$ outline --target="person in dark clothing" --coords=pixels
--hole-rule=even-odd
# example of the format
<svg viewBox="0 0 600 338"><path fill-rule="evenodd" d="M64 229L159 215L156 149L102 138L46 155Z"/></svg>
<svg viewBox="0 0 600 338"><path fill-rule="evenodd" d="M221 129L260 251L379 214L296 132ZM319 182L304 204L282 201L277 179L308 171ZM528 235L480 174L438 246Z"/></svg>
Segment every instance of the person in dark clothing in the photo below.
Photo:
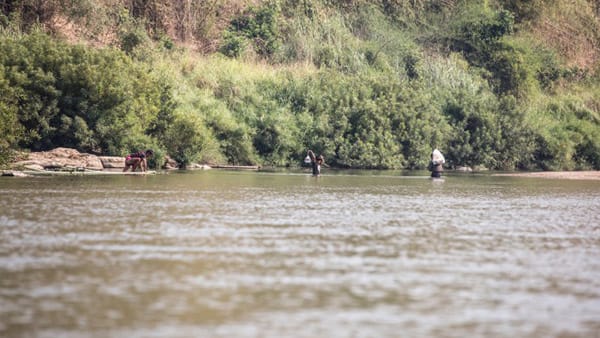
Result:
<svg viewBox="0 0 600 338"><path fill-rule="evenodd" d="M153 156L153 151L149 149L145 151L141 151L130 154L126 156L125 163L125 167L122 172L127 172L131 166L132 172L134 172L138 169L136 168L141 168L142 172L146 172L148 168L147 159Z"/></svg>
<svg viewBox="0 0 600 338"><path fill-rule="evenodd" d="M441 175L443 171L443 164L445 163L445 159L443 155L438 149L434 149L431 155L431 161L430 159L429 169L431 172L431 177L434 178L441 178Z"/></svg>
<svg viewBox="0 0 600 338"><path fill-rule="evenodd" d="M321 171L321 166L324 165L324 157L321 155L315 156L314 152L312 150L308 150L308 154L307 155L310 159L311 164L312 168L312 172L313 176L319 176Z"/></svg>

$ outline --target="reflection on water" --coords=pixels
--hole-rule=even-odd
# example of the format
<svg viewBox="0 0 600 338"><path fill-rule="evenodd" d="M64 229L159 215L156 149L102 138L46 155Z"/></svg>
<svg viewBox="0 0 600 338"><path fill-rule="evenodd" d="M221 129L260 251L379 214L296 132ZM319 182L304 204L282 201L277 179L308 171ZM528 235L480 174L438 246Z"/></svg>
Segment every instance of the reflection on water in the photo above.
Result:
<svg viewBox="0 0 600 338"><path fill-rule="evenodd" d="M90 177L0 178L0 337L249 337L510 337L598 337L600 322L600 181L568 181L484 176L450 176L440 183L414 173L408 177L395 172L332 172L317 179L304 173L202 171L140 177Z"/></svg>

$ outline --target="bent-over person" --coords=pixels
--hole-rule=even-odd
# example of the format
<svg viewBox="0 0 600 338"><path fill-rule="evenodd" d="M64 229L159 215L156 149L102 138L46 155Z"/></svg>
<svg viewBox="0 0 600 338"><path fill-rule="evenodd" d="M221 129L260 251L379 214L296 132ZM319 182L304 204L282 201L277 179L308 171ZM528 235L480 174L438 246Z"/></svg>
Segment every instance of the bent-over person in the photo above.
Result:
<svg viewBox="0 0 600 338"><path fill-rule="evenodd" d="M125 167L122 172L128 171L130 167L134 173L138 168L141 168L142 172L146 172L148 168L147 159L153 156L153 151L149 149L145 151L140 151L127 155L125 161Z"/></svg>

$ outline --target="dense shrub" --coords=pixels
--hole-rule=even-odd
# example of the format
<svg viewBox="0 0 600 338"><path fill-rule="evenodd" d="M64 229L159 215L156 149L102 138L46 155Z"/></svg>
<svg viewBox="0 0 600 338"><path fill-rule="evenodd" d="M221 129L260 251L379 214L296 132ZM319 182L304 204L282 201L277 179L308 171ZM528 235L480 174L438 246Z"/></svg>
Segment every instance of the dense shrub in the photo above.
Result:
<svg viewBox="0 0 600 338"><path fill-rule="evenodd" d="M12 152L18 142L23 136L23 129L18 120L17 98L12 87L10 86L8 81L4 77L4 72L2 71L2 66L0 66L0 99L0 125L0 167L7 164L12 159Z"/></svg>
<svg viewBox="0 0 600 338"><path fill-rule="evenodd" d="M164 142L169 155L183 167L199 159L198 156L202 151L206 144L210 143L210 135L208 130L200 117L193 113L177 115L169 127L164 136Z"/></svg>
<svg viewBox="0 0 600 338"><path fill-rule="evenodd" d="M590 110L586 104L577 98L567 96L552 98L539 107L536 116L543 116L544 126L538 126L533 157L535 166L546 170L575 169L599 169L598 156L600 148L600 120L597 112Z"/></svg>
<svg viewBox="0 0 600 338"><path fill-rule="evenodd" d="M527 115L518 104L517 99L511 96L506 96L500 99L496 115L498 121L494 131L497 137L494 146L496 150L496 156L491 162L490 167L494 169L510 170L517 169L534 169L535 165L532 162L532 154L535 148L535 131L531 125L527 120Z"/></svg>
<svg viewBox="0 0 600 338"><path fill-rule="evenodd" d="M468 7L456 17L456 19L452 24L452 28L449 43L452 50L461 52L469 62L475 66L485 68L489 73L488 78L493 89L498 95L509 94L522 97L524 93L522 86L527 77L520 50L514 48L501 39L512 32L514 19L511 13L507 11L494 11L482 5L481 7L474 6Z"/></svg>
<svg viewBox="0 0 600 338"><path fill-rule="evenodd" d="M112 49L96 50L76 45L70 45L54 40L43 34L35 33L14 38L4 37L0 40L0 63L4 78L13 89L2 101L17 111L19 123L26 133L19 140L19 146L36 150L44 150L59 146L70 146L86 151L101 153L120 154L127 150L124 144L125 138L142 137L160 117L163 121L171 108L165 98L166 93L160 91L160 82L152 79L144 65L133 63L121 53Z"/></svg>
<svg viewBox="0 0 600 338"><path fill-rule="evenodd" d="M242 54L245 46L244 40L247 40L257 54L265 57L269 57L275 54L278 50L280 46L280 39L276 20L277 16L277 8L274 3L267 3L259 7L250 7L241 15L235 18L231 21L229 29L225 32L224 41L220 48L221 52L227 56L236 57Z"/></svg>
<svg viewBox="0 0 600 338"><path fill-rule="evenodd" d="M501 2L504 8L512 12L517 22L520 22L537 19L542 13L544 6L552 5L551 4L557 0L505 0Z"/></svg>

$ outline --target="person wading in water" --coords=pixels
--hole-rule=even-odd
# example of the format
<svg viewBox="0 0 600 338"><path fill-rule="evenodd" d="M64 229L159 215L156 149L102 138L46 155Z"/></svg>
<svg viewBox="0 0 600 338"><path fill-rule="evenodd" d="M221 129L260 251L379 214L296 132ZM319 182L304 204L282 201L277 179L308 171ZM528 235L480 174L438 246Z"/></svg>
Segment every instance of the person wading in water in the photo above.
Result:
<svg viewBox="0 0 600 338"><path fill-rule="evenodd" d="M321 171L321 167L322 165L327 166L324 162L324 157L321 155L315 156L314 152L312 150L308 150L307 157L310 158L310 162L312 167L312 172L313 176L319 176Z"/></svg>
<svg viewBox="0 0 600 338"><path fill-rule="evenodd" d="M443 164L445 163L445 159L443 155L438 149L434 149L431 155L431 159L429 165L429 169L431 172L431 177L434 178L441 178L441 174L443 171Z"/></svg>

